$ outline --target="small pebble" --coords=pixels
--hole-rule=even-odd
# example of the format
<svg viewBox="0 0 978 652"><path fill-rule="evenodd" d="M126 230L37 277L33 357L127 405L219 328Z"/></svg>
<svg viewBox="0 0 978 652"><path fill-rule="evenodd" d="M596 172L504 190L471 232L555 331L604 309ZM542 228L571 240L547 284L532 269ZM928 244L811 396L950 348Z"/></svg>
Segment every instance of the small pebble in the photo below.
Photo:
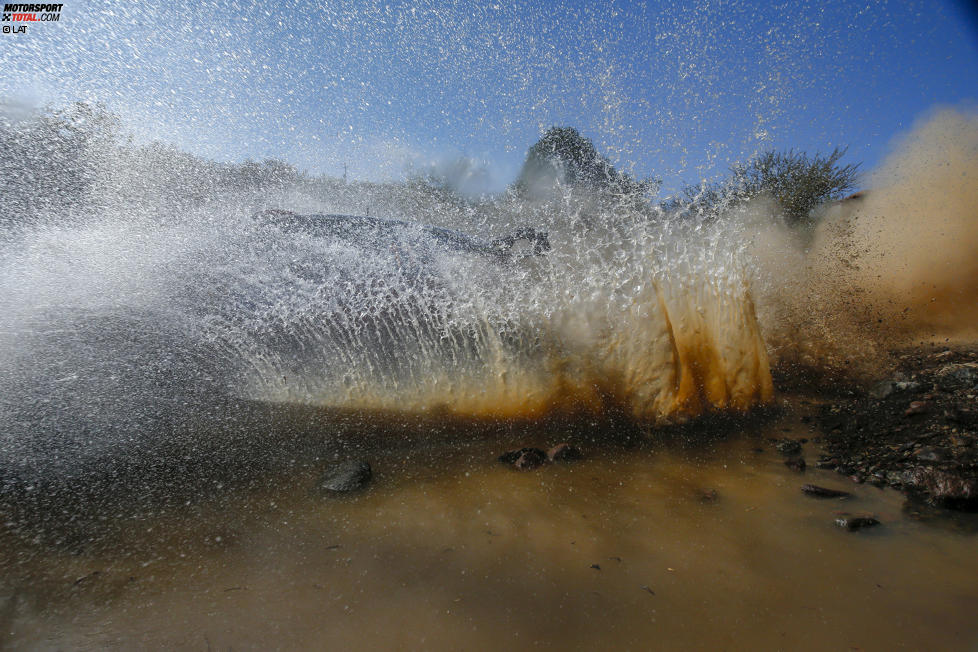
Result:
<svg viewBox="0 0 978 652"><path fill-rule="evenodd" d="M837 525L850 531L854 531L878 525L881 523L875 518L868 516L856 516L848 514L839 514L835 520Z"/></svg>
<svg viewBox="0 0 978 652"><path fill-rule="evenodd" d="M553 462L571 461L583 459L583 454L579 449L567 443L560 443L551 448L547 453L548 459Z"/></svg>
<svg viewBox="0 0 978 652"><path fill-rule="evenodd" d="M847 498L853 495L849 492L831 489L811 484L804 484L801 489L805 494L816 497L823 498Z"/></svg>

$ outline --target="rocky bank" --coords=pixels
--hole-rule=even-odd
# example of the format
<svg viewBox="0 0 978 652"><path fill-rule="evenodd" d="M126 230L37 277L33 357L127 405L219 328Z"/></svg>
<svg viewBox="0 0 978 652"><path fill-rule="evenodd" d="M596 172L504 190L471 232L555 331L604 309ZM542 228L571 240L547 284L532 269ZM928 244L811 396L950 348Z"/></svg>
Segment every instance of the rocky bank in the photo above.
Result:
<svg viewBox="0 0 978 652"><path fill-rule="evenodd" d="M824 452L816 464L819 468L834 469L855 481L891 486L939 506L974 511L978 509L978 349L957 347L934 350L915 350L898 354L899 365L891 376L881 379L866 390L822 405L815 419Z"/></svg>

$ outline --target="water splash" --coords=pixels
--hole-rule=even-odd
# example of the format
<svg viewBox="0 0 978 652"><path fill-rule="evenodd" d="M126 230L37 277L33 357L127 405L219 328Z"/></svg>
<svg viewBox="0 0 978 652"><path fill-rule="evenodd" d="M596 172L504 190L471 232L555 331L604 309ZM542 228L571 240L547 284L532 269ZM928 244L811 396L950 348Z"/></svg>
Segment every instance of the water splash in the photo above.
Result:
<svg viewBox="0 0 978 652"><path fill-rule="evenodd" d="M0 325L2 454L13 467L69 469L80 463L151 448L182 436L196 448L212 429L237 429L231 402L244 400L372 411L448 414L485 418L537 418L555 412L619 410L647 423L673 422L711 410L744 410L771 397L771 385L764 345L754 318L740 236L718 223L668 221L634 198L591 196L560 188L551 200L533 203L511 194L474 203L449 200L435 188L408 183L356 184L301 178L227 188L222 179L248 168L207 164L170 149L153 146L82 152L91 173L68 203L6 214L19 220L0 247ZM386 240L354 233L336 237L287 228L254 217L255 210L271 206L328 212L380 212L407 222ZM420 223L459 229L487 241L526 226L549 232L553 249L542 256L518 254L507 260L438 247ZM182 205L173 188L198 191L202 199ZM64 172L63 161L47 161Z"/></svg>
<svg viewBox="0 0 978 652"><path fill-rule="evenodd" d="M640 419L657 422L698 414L707 409L746 408L771 396L766 360L743 275L736 272L734 254L700 236L697 241L662 224L648 222L645 215L625 216L635 222L614 228L591 226L559 232L547 257L524 258L509 266L451 255L438 255L419 270L387 252L368 257L332 243L326 256L334 263L326 294L315 281L290 297L284 313L279 299L276 319L264 319L244 354L255 370L246 392L256 398L378 409L431 410L490 417L539 416L553 410L603 409L614 404ZM278 338L290 344L285 350L267 351L267 343ZM252 356L258 342L264 343L259 359Z"/></svg>

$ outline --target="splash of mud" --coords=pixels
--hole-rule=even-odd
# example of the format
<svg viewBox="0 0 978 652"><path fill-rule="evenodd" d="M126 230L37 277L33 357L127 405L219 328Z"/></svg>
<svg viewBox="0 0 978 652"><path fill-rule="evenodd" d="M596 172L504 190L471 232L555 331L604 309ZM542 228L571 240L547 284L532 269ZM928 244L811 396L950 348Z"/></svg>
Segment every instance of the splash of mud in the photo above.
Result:
<svg viewBox="0 0 978 652"><path fill-rule="evenodd" d="M978 333L978 259L975 254L978 249L978 110L962 111L943 109L920 121L911 133L898 141L893 155L870 177L865 199L856 201L852 215L841 215L828 222L816 241L815 254L827 258L843 245L860 254L853 275L853 283L866 289L874 305L891 319L906 312L910 314L899 323L906 331L923 330L969 334ZM841 243L838 233L842 220L851 231Z"/></svg>
<svg viewBox="0 0 978 652"><path fill-rule="evenodd" d="M826 207L810 243L779 226L760 228L754 240L753 254L759 265L758 289L760 320L777 362L797 365L817 375L859 378L875 375L889 367L888 350L922 339L933 340L974 338L978 332L978 185L978 111L970 109L941 109L922 119L909 134L897 140L890 157L867 179L866 190L853 198ZM756 204L748 212L753 223L771 222L771 207Z"/></svg>

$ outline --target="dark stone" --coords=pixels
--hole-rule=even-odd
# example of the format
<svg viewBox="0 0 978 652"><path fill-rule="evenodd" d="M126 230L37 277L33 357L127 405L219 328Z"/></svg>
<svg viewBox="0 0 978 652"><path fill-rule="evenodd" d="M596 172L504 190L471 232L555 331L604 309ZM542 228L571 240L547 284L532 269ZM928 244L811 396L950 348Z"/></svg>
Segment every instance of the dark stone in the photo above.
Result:
<svg viewBox="0 0 978 652"><path fill-rule="evenodd" d="M908 472L898 471L891 471L885 471L885 479L888 484L895 487L901 487L910 481L910 475Z"/></svg>
<svg viewBox="0 0 978 652"><path fill-rule="evenodd" d="M706 504L713 504L719 501L719 492L715 489L707 489L699 491L699 502Z"/></svg>
<svg viewBox="0 0 978 652"><path fill-rule="evenodd" d="M925 401L912 401L904 413L905 417L927 413L929 409L929 404Z"/></svg>
<svg viewBox="0 0 978 652"><path fill-rule="evenodd" d="M947 451L929 446L925 446L914 452L914 457L918 460L928 462L936 462L947 458Z"/></svg>
<svg viewBox="0 0 978 652"><path fill-rule="evenodd" d="M546 458L547 454L543 450L531 447L524 447L524 448L508 451L499 456L498 460L502 463L508 465L515 464L520 457L525 454L530 453L539 454Z"/></svg>
<svg viewBox="0 0 978 652"><path fill-rule="evenodd" d="M320 481L320 487L326 491L339 493L356 491L365 487L372 478L372 470L369 463L365 461L349 461L335 465L324 473Z"/></svg>
<svg viewBox="0 0 978 652"><path fill-rule="evenodd" d="M572 445L565 443L560 443L553 447L546 453L550 461L555 462L570 461L583 459L583 455L581 451Z"/></svg>
<svg viewBox="0 0 978 652"><path fill-rule="evenodd" d="M945 413L945 418L954 423L965 426L973 426L978 425L978 411L966 407L956 406Z"/></svg>
<svg viewBox="0 0 978 652"><path fill-rule="evenodd" d="M850 531L854 531L878 525L881 523L875 518L870 516L860 516L848 514L839 514L835 520L837 525Z"/></svg>
<svg viewBox="0 0 978 652"><path fill-rule="evenodd" d="M784 455L795 455L801 452L802 448L800 443L798 441L789 439L783 439L776 444L777 450Z"/></svg>
<svg viewBox="0 0 978 652"><path fill-rule="evenodd" d="M894 392L895 388L895 383L892 381L881 381L873 386L869 391L869 396L874 399L881 400L886 398Z"/></svg>
<svg viewBox="0 0 978 652"><path fill-rule="evenodd" d="M918 390L921 386L919 382L903 381L882 381L873 386L869 392L869 397L879 400L885 399L894 393L901 392L912 392Z"/></svg>
<svg viewBox="0 0 978 652"><path fill-rule="evenodd" d="M545 453L538 449L529 449L518 457L514 463L515 468L522 471L526 471L535 469L547 463L548 459Z"/></svg>
<svg viewBox="0 0 978 652"><path fill-rule="evenodd" d="M802 492L808 495L821 498L847 498L852 496L851 493L844 491L831 489L811 484L806 484L801 487Z"/></svg>
<svg viewBox="0 0 978 652"><path fill-rule="evenodd" d="M978 477L972 474L966 475L953 473L931 468L918 468L908 474L907 483L929 495L932 502L946 506L970 509L978 507Z"/></svg>
<svg viewBox="0 0 978 652"><path fill-rule="evenodd" d="M804 472L807 466L806 461L801 457L792 457L784 460L784 464L789 468L795 471L800 472Z"/></svg>
<svg viewBox="0 0 978 652"><path fill-rule="evenodd" d="M940 388L947 391L974 386L978 381L978 363L961 363L959 364L950 364L946 365L939 370L936 375L937 383Z"/></svg>

